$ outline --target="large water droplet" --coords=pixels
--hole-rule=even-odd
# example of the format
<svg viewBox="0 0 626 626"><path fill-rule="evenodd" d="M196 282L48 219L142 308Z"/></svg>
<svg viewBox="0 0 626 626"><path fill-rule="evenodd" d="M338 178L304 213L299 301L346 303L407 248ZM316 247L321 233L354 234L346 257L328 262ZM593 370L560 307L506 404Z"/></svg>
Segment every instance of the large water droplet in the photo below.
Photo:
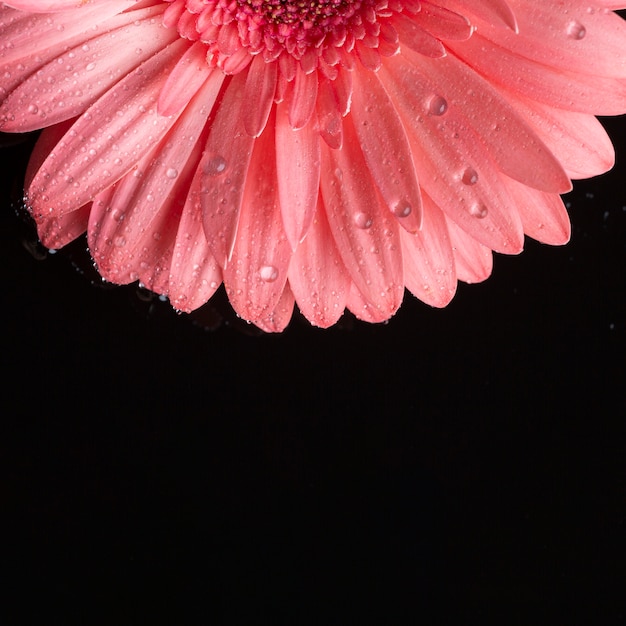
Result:
<svg viewBox="0 0 626 626"><path fill-rule="evenodd" d="M354 221L357 227L363 229L367 229L371 227L373 222L372 217L365 213L360 212L354 215Z"/></svg>
<svg viewBox="0 0 626 626"><path fill-rule="evenodd" d="M569 23L566 28L566 32L568 37L575 40L579 40L583 39L586 35L586 27L579 22L574 20Z"/></svg>
<svg viewBox="0 0 626 626"><path fill-rule="evenodd" d="M471 185L475 185L478 181L478 173L473 168L469 167L464 170L461 179L463 184L471 186Z"/></svg>
<svg viewBox="0 0 626 626"><path fill-rule="evenodd" d="M481 203L476 203L470 207L470 214L474 217L481 219L485 218L488 214L488 209Z"/></svg>
<svg viewBox="0 0 626 626"><path fill-rule="evenodd" d="M204 167L204 173L211 176L216 176L222 174L226 169L227 163L225 159L220 155L215 155L209 159L208 159Z"/></svg>
<svg viewBox="0 0 626 626"><path fill-rule="evenodd" d="M411 214L412 210L411 204L407 200L403 200L396 203L392 208L392 213L398 218L403 218L407 217Z"/></svg>
<svg viewBox="0 0 626 626"><path fill-rule="evenodd" d="M278 277L278 272L277 268L271 265L262 266L259 272L260 278L265 282L274 282Z"/></svg>
<svg viewBox="0 0 626 626"><path fill-rule="evenodd" d="M427 109L430 114L436 116L441 116L445 114L448 108L447 100L443 97L435 94L428 100Z"/></svg>
<svg viewBox="0 0 626 626"><path fill-rule="evenodd" d="M169 168L168 170L167 168L166 174L167 178L171 179L175 179L178 175L178 170L174 168Z"/></svg>

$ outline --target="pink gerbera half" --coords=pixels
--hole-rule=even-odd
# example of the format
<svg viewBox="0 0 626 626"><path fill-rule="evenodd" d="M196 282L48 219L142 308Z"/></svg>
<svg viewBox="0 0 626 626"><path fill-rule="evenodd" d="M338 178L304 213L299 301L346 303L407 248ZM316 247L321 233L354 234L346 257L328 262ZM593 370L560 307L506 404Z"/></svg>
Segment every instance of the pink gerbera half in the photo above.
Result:
<svg viewBox="0 0 626 626"><path fill-rule="evenodd" d="M406 289L431 306L444 307L452 298L458 281L479 282L491 273L493 252L520 253L525 234L548 244L563 244L569 239L569 220L559 195L571 189L571 180L603 173L613 165L613 147L595 116L626 112L626 26L613 11L626 6L622 0L93 0L14 0L0 4L0 131L21 132L43 129L27 171L26 199L44 246L58 249L85 232L96 267L106 280L121 284L138 281L188 312L207 302L222 283L237 314L267 331L281 331L288 323L295 304L313 325L332 326L347 308L359 318L376 323L390 318L400 305Z"/></svg>

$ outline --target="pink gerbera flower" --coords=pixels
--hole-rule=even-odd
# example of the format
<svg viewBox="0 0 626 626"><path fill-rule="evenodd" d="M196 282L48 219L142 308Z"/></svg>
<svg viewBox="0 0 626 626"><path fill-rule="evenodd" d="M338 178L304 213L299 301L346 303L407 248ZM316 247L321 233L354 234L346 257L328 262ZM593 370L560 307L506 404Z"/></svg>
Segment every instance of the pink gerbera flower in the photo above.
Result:
<svg viewBox="0 0 626 626"><path fill-rule="evenodd" d="M492 251L513 254L521 251L525 234L548 244L563 244L569 239L569 221L559 194L569 191L572 179L600 174L613 166L613 147L595 116L626 112L626 26L612 10L626 6L622 0L137 0L14 0L0 4L0 130L13 133L43 129L27 172L27 202L44 246L58 249L86 231L92 256L103 278L121 284L136 281L167 297L178 310L190 311L204 304L222 283L238 315L270 332L284 329L296 304L312 324L326 327L337 321L346 307L361 319L376 322L388 319L398 309L406 289L431 306L446 306L460 281L479 282L491 273Z"/></svg>

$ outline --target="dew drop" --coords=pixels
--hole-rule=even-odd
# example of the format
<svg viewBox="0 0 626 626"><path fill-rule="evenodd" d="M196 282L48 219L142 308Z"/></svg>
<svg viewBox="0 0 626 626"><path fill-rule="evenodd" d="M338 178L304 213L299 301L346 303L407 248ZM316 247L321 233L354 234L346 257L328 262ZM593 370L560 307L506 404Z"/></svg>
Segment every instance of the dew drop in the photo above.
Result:
<svg viewBox="0 0 626 626"><path fill-rule="evenodd" d="M166 172L166 177L170 179L175 179L178 175L178 170L174 168L168 168Z"/></svg>
<svg viewBox="0 0 626 626"><path fill-rule="evenodd" d="M480 203L475 203L470 209L470 214L475 217L479 219L485 218L488 214L488 209L484 205Z"/></svg>
<svg viewBox="0 0 626 626"><path fill-rule="evenodd" d="M582 40L586 35L586 28L580 22L576 21L572 21L567 25L566 32L567 36L571 39L578 40Z"/></svg>
<svg viewBox="0 0 626 626"><path fill-rule="evenodd" d="M441 116L445 114L448 108L448 104L445 98L441 96L435 94L428 100L427 109L430 114L436 116Z"/></svg>
<svg viewBox="0 0 626 626"><path fill-rule="evenodd" d="M392 213L398 218L405 218L409 216L412 212L412 208L411 204L407 201L403 200L396 203L392 208Z"/></svg>
<svg viewBox="0 0 626 626"><path fill-rule="evenodd" d="M462 183L469 186L475 185L478 181L478 173L473 168L469 167L464 170L461 179Z"/></svg>
<svg viewBox="0 0 626 626"><path fill-rule="evenodd" d="M367 229L371 227L373 222L372 217L365 213L360 212L354 215L354 221L357 227L361 229Z"/></svg>
<svg viewBox="0 0 626 626"><path fill-rule="evenodd" d="M274 282L278 277L278 272L277 268L271 265L266 265L260 268L259 274L261 279L265 282Z"/></svg>
<svg viewBox="0 0 626 626"><path fill-rule="evenodd" d="M211 176L216 176L221 174L225 171L227 163L225 159L220 155L216 155L208 159L204 167L204 173Z"/></svg>
<svg viewBox="0 0 626 626"><path fill-rule="evenodd" d="M28 107L28 112L32 114L37 114L39 111L38 107L36 105L32 104L31 103Z"/></svg>

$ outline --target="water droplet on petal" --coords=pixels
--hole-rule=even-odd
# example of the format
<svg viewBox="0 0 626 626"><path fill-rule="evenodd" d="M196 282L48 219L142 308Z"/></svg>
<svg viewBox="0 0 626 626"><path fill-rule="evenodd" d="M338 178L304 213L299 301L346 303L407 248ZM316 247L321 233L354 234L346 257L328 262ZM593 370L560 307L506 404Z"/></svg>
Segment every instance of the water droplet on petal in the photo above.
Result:
<svg viewBox="0 0 626 626"><path fill-rule="evenodd" d="M373 222L372 218L368 214L360 212L354 215L354 221L357 227L363 229L367 229L371 227Z"/></svg>
<svg viewBox="0 0 626 626"><path fill-rule="evenodd" d="M445 114L448 108L448 104L445 98L441 96L437 95L433 95L429 100L427 105L427 109L430 114L436 116L441 116Z"/></svg>
<svg viewBox="0 0 626 626"><path fill-rule="evenodd" d="M169 168L168 170L167 168L166 174L167 178L171 179L175 179L178 175L178 170L174 168Z"/></svg>
<svg viewBox="0 0 626 626"><path fill-rule="evenodd" d="M265 282L274 282L278 277L278 272L277 268L271 265L267 265L260 268L259 272L260 278Z"/></svg>
<svg viewBox="0 0 626 626"><path fill-rule="evenodd" d="M475 203L470 209L470 214L475 217L479 219L485 218L488 214L488 209L484 205L480 203Z"/></svg>
<svg viewBox="0 0 626 626"><path fill-rule="evenodd" d="M408 202L403 200L398 202L392 207L392 211L394 215L398 218L403 218L407 217L411 214L412 210L412 205Z"/></svg>
<svg viewBox="0 0 626 626"><path fill-rule="evenodd" d="M567 35L570 39L579 40L583 39L586 35L586 28L580 22L576 21L571 21L567 26L566 31Z"/></svg>
<svg viewBox="0 0 626 626"><path fill-rule="evenodd" d="M208 159L204 167L204 173L211 176L216 176L222 174L226 169L227 161L220 155L216 155Z"/></svg>
<svg viewBox="0 0 626 626"><path fill-rule="evenodd" d="M478 174L473 168L469 167L464 170L461 180L464 184L469 186L474 185L478 182Z"/></svg>

